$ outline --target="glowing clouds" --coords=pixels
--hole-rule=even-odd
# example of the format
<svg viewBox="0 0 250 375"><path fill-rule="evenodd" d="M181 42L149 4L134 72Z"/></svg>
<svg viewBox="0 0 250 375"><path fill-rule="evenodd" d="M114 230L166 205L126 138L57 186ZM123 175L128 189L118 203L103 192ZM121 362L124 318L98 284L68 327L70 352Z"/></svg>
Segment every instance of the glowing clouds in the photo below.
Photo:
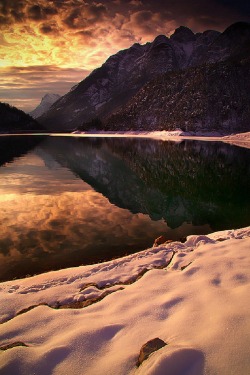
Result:
<svg viewBox="0 0 250 375"><path fill-rule="evenodd" d="M1 58L4 62L4 66L57 65L61 67L71 67L84 68L90 70L101 64L111 54L122 48L131 46L131 42L150 41L160 34L168 34L181 24L194 27L194 31L203 31L204 27L222 29L231 22L247 16L241 13L240 1L238 9L234 6L225 6L219 1L210 2L203 0L198 4L194 1L188 4L183 0L167 3L161 0L157 2L136 0L128 1L80 1L76 0L66 1L24 0L19 2L2 0L0 7L0 28L5 41L2 45ZM90 60L94 54L97 58Z"/></svg>
<svg viewBox="0 0 250 375"><path fill-rule="evenodd" d="M239 1L235 4L226 4L221 0L202 0L198 3L193 1L180 0L173 2L147 0L104 0L94 1L86 0L82 1L78 0L24 0L20 1L12 0L1 0L0 7L0 67L6 68L15 67L46 66L56 66L61 69L82 69L89 72L99 66L111 55L122 49L130 47L133 43L138 42L144 43L152 40L159 34L170 35L176 27L182 25L190 27L195 32L211 29L223 30L231 23L238 21L250 21L247 11L249 7L244 1ZM12 87L7 85L1 96L2 101L6 99L13 104L19 104L24 109L33 109L37 103L27 104L28 94L24 92L22 99L17 100L16 94L12 91ZM46 92L57 92L64 95L70 88L67 84L64 91L57 89L63 77L58 77L52 88L44 75L41 82L47 82ZM30 79L26 79L26 86L30 88ZM84 75L78 78L78 82L86 76ZM30 93L29 97L32 102L32 94Z"/></svg>
<svg viewBox="0 0 250 375"><path fill-rule="evenodd" d="M56 65L62 67L86 67L93 69L93 65L90 66L87 58L89 42L84 45L82 37L84 31L85 41L92 38L92 29L96 30L98 24L107 21L105 17L107 11L104 5L100 4L79 2L74 1L70 2L49 2L53 5L49 6L47 1L39 1L34 5L32 1L26 0L16 9L13 3L5 2L0 9L0 15L1 29L5 42L2 46L0 54L3 66ZM13 16L13 11L19 11L18 15Z"/></svg>
<svg viewBox="0 0 250 375"><path fill-rule="evenodd" d="M152 40L156 36L160 34L169 35L172 33L177 26L175 20L171 19L171 15L168 15L169 19L167 19L166 14L157 12L153 12L149 10L142 10L144 11L139 11L132 13L128 21L129 22L124 23L122 27L123 30L133 30L134 34L140 36L140 42L145 43L150 40Z"/></svg>

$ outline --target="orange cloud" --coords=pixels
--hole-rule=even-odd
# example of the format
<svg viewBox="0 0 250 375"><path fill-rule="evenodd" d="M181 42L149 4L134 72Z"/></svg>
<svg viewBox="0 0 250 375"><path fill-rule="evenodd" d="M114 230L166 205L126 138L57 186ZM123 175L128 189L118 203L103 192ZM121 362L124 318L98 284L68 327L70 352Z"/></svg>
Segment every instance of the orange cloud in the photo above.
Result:
<svg viewBox="0 0 250 375"><path fill-rule="evenodd" d="M247 16L247 6L244 1L238 1L237 6L231 2L228 6L224 0L200 0L199 2L182 0L166 2L162 0L155 1L151 0L98 0L94 1L86 0L19 0L0 0L0 74L6 75L2 68L17 66L23 67L36 66L57 66L63 69L75 68L90 71L99 66L111 55L122 49L130 47L134 43L151 41L159 34L171 34L175 28L182 24L191 27L195 32L211 28L222 30L231 23L240 20L250 21L250 16ZM56 87L61 82L57 81L54 91L58 91ZM11 93L3 97L11 97ZM25 83L29 86L29 80Z"/></svg>
<svg viewBox="0 0 250 375"><path fill-rule="evenodd" d="M146 43L148 40L152 40L156 35L162 34L167 35L171 34L177 26L176 21L171 18L171 15L167 15L169 19L167 19L166 15L156 12L156 13L149 10L141 10L131 14L129 20L123 24L122 29L125 30L133 30L134 35L137 35L142 43Z"/></svg>

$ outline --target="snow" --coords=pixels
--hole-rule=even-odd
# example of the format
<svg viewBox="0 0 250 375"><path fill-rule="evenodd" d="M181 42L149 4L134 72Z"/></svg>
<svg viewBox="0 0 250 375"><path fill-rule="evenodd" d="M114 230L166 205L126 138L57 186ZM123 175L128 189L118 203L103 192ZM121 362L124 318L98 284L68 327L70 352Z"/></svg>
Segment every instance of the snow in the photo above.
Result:
<svg viewBox="0 0 250 375"><path fill-rule="evenodd" d="M148 138L161 140L165 141L169 141L180 142L185 139L189 140L193 140L218 142L222 142L246 148L250 148L250 132L241 133L224 136L216 132L189 132L183 132L180 128L172 131L154 131L150 132L144 131L121 131L117 132L111 131L103 131L92 133L76 130L71 133L43 133L48 136L79 137L96 137L94 138L103 137L116 137L120 138L124 137L135 138ZM0 136L13 136L18 135L22 136L25 134L0 134ZM25 136L30 135L26 133ZM41 132L39 135L43 135Z"/></svg>
<svg viewBox="0 0 250 375"><path fill-rule="evenodd" d="M104 263L51 272L23 279L0 283L0 314L1 318L0 333L0 347L16 343L15 347L1 351L0 373L4 375L50 374L123 375L203 375L248 375L250 366L249 349L250 341L249 332L250 324L249 295L250 273L250 227L240 229L223 231L204 236L188 236L186 243L174 242L160 245L129 256ZM136 365L141 347L148 341L157 337L164 341L167 345L152 354L138 368Z"/></svg>
<svg viewBox="0 0 250 375"><path fill-rule="evenodd" d="M64 136L74 136L75 133L77 136L88 137L123 137L144 138L148 138L161 140L168 141L180 142L185 139L194 140L209 141L213 141L223 142L242 147L250 148L250 132L241 133L224 136L216 132L185 132L180 129L176 129L172 131L153 131L149 132L145 131L127 131L113 132L115 131L105 132L101 131L96 133L80 132L77 133L75 132L68 134L62 134ZM51 134L51 136L59 136L60 134Z"/></svg>

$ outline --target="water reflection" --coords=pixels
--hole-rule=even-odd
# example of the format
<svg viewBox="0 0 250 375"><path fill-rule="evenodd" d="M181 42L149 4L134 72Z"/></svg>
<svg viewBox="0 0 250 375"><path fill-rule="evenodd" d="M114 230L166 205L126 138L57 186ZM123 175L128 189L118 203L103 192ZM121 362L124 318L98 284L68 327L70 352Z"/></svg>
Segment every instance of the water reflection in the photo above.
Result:
<svg viewBox="0 0 250 375"><path fill-rule="evenodd" d="M185 141L178 144L167 142L142 139L108 139L71 139L59 138L55 141L50 139L46 144L46 151L62 165L68 168L83 180L87 182L97 191L101 193L117 206L128 209L133 213L141 213L148 214L152 220L164 219L170 228L177 228L185 222L189 222L195 225L209 224L213 230L217 230L248 225L250 202L249 196L250 186L250 150L219 143ZM59 151L64 149L64 153Z"/></svg>
<svg viewBox="0 0 250 375"><path fill-rule="evenodd" d="M46 137L42 136L37 137L33 136L18 137L12 136L0 136L0 166L10 162L14 160L16 158L26 154L29 151L35 148L39 143L43 141Z"/></svg>
<svg viewBox="0 0 250 375"><path fill-rule="evenodd" d="M0 168L0 271L1 281L54 269L106 260L148 247L158 235L164 234L173 239L196 233L207 233L213 230L244 226L249 225L250 203L249 199L250 151L221 144L186 142L179 144L158 141L127 139L74 139L53 137L45 140L27 154Z"/></svg>
<svg viewBox="0 0 250 375"><path fill-rule="evenodd" d="M1 235L0 246L2 250L1 265L1 272L2 278L7 277L9 272L17 274L31 274L47 270L104 260L116 255L117 251L121 254L135 250L137 241L142 246L153 240L155 234L167 229L165 222L153 223L144 215L132 215L129 211L120 209L110 204L108 200L93 190L86 190L83 192L64 192L58 195L35 195L31 194L23 195L10 194L8 199L1 201Z"/></svg>

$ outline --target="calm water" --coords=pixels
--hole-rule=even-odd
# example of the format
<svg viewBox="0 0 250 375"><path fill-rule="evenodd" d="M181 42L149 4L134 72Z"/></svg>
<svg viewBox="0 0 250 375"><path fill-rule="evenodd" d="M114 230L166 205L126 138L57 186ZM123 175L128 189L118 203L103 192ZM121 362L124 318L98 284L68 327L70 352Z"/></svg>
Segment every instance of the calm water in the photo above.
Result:
<svg viewBox="0 0 250 375"><path fill-rule="evenodd" d="M164 234L170 239L179 239L190 234L206 234L213 231L248 226L250 222L250 150L219 143L187 141L178 144L152 140L116 138L85 138L22 136L24 137L0 137L0 280L7 280L57 269L107 260L149 247L159 235Z"/></svg>

